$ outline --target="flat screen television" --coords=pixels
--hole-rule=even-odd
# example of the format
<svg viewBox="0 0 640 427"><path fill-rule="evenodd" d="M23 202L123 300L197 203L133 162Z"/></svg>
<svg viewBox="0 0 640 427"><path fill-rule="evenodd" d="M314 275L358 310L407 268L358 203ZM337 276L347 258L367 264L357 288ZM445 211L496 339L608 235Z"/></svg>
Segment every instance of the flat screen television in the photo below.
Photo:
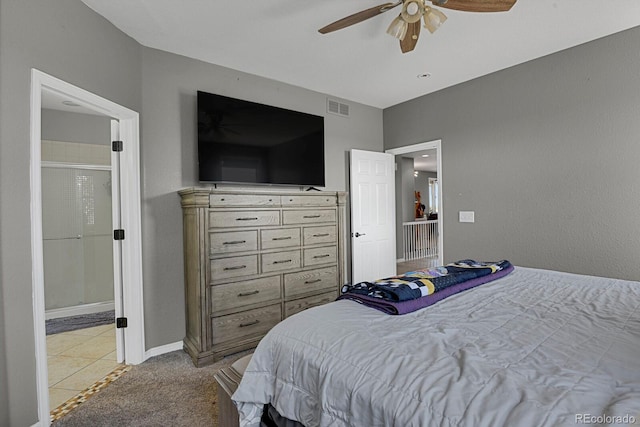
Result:
<svg viewBox="0 0 640 427"><path fill-rule="evenodd" d="M325 186L324 143L324 117L199 91L197 95L198 153L199 182L224 183L240 183L309 186Z"/></svg>

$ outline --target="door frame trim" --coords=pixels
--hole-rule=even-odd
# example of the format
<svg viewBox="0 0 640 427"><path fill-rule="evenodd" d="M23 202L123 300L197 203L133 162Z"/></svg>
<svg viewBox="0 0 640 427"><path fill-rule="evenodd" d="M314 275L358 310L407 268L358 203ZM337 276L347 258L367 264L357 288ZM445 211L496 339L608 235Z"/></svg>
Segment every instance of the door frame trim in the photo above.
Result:
<svg viewBox="0 0 640 427"><path fill-rule="evenodd" d="M439 190L438 199L438 265L444 265L443 226L443 218L444 214L443 209L443 188L442 165L442 152L441 147L442 143L441 139L429 141L385 150L385 152L395 155L405 154L424 150L435 149L437 154L437 173Z"/></svg>
<svg viewBox="0 0 640 427"><path fill-rule="evenodd" d="M36 69L31 69L30 135L30 198L32 282L33 308L38 411L39 425L50 426L46 340L44 287L43 245L42 238L41 129L42 89L62 95L86 108L119 121L120 139L126 141L125 148L121 154L121 194L122 222L127 231L127 239L122 241L122 256L127 262L122 264L122 276L123 288L122 305L127 316L129 325L124 335L125 359L127 364L139 364L145 360L143 287L141 237L140 167L139 156L139 113L129 109Z"/></svg>

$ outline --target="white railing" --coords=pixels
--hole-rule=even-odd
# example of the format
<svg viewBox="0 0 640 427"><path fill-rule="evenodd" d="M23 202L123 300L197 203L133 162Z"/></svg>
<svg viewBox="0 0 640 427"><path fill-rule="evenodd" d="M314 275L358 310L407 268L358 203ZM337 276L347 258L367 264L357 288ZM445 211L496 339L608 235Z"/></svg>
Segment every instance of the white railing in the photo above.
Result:
<svg viewBox="0 0 640 427"><path fill-rule="evenodd" d="M403 233L404 255L405 261L421 258L438 256L438 220L423 221L403 222Z"/></svg>

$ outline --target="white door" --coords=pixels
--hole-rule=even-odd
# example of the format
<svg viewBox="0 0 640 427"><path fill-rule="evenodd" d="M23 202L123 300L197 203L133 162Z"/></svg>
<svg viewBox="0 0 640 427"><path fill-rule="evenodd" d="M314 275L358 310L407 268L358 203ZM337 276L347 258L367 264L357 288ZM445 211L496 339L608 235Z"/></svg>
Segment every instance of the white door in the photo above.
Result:
<svg viewBox="0 0 640 427"><path fill-rule="evenodd" d="M351 150L350 179L352 251L352 283L378 279L396 275L395 196L395 179L394 156L390 154L358 150Z"/></svg>

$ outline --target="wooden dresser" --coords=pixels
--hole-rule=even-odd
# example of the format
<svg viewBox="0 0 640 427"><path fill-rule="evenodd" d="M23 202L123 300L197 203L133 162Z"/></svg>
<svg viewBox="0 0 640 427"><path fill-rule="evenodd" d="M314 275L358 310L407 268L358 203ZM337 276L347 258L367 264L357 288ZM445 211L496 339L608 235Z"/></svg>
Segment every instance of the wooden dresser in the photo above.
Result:
<svg viewBox="0 0 640 427"><path fill-rule="evenodd" d="M310 307L334 301L345 279L346 265L345 248L346 192L274 192L218 190L207 188L189 188L180 191L183 215L186 316L186 334L183 347L190 355L196 366L202 366L239 351L255 347L268 330L284 318Z"/></svg>

